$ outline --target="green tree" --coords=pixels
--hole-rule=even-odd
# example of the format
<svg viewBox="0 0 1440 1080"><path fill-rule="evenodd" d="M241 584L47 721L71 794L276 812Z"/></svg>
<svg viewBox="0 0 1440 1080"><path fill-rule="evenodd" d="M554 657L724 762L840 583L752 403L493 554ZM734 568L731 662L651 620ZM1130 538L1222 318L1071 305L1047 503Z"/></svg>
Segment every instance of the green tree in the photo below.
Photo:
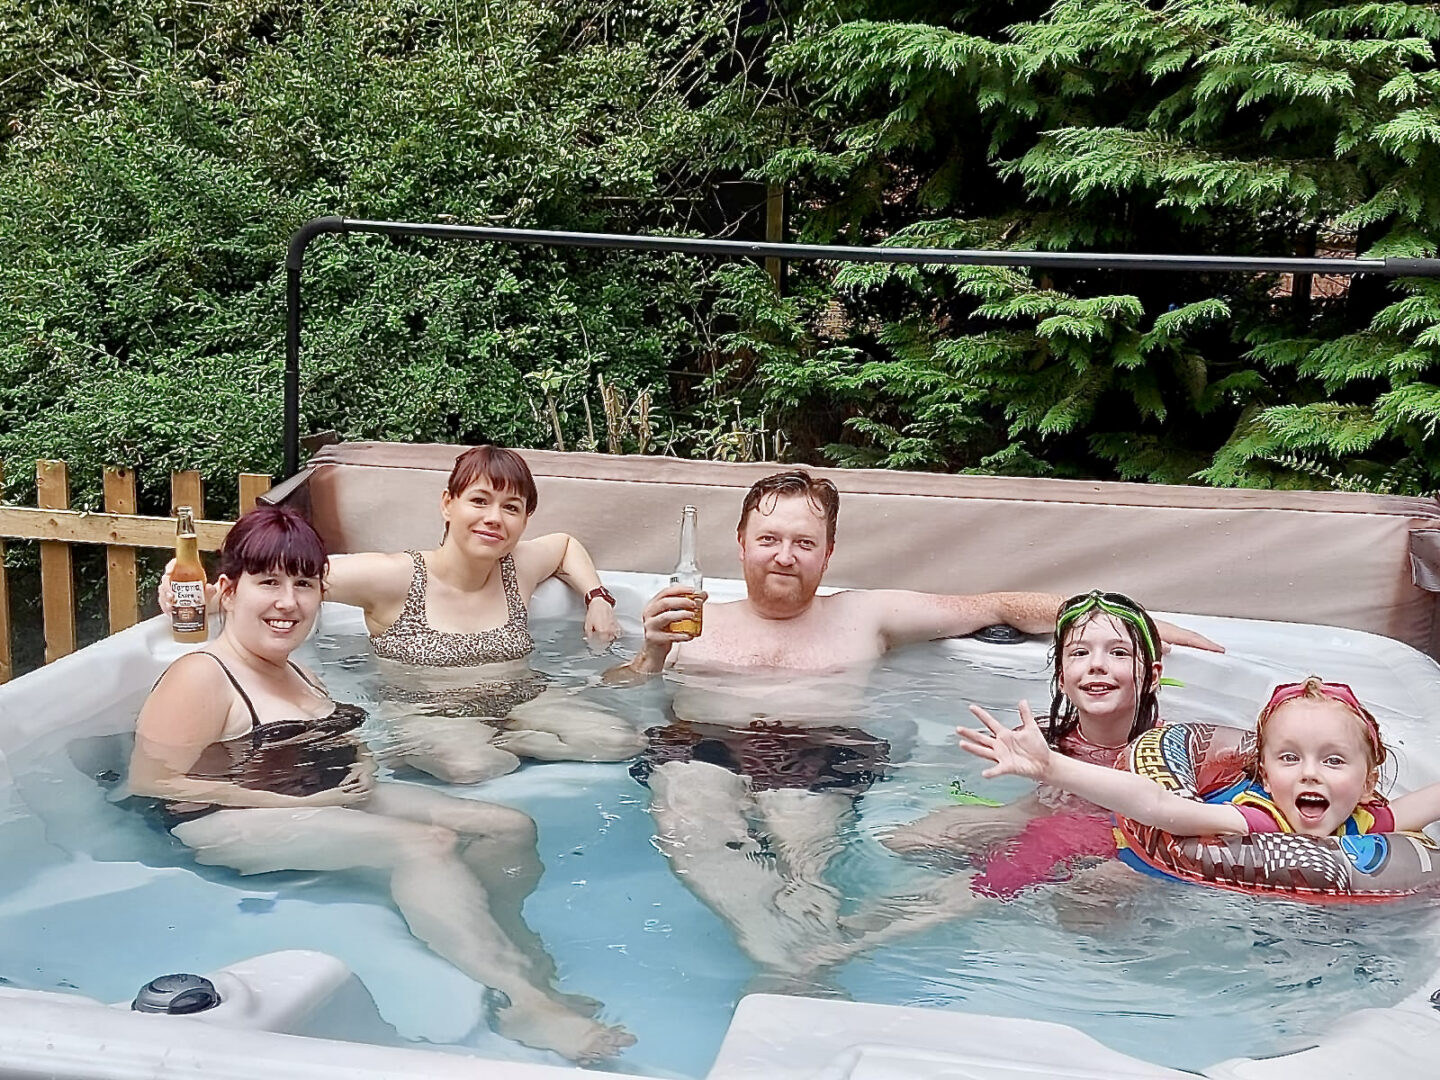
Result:
<svg viewBox="0 0 1440 1080"><path fill-rule="evenodd" d="M1435 255L1440 205L1434 183L1440 117L1434 54L1440 18L1432 8L1389 3L1062 1L1056 4L808 4L776 61L813 117L802 141L769 157L760 174L791 186L806 239L971 247L1269 255ZM1436 488L1440 464L1430 436L1440 415L1435 346L1440 340L1440 283L1161 274L864 267L817 275L798 284L793 325L779 336L759 318L742 325L735 341L769 345L747 387L756 401L791 405L800 425L812 424L822 397L839 425L810 432L835 461L1254 485L1324 485L1415 491Z"/></svg>
<svg viewBox="0 0 1440 1080"><path fill-rule="evenodd" d="M278 471L285 242L299 223L318 215L614 231L718 231L741 226L741 209L713 207L714 177L757 159L748 133L768 123L750 79L750 39L736 30L744 5L453 0L235 0L211 4L53 0L0 14L0 375L0 452L21 492L33 457L66 457L79 485L96 483L102 463L134 464L156 486L170 467L198 467L219 481L241 469ZM629 400L645 391L667 408L695 366L706 305L691 260L324 236L307 255L303 402L305 426L354 438L496 440L518 445L605 442L598 378Z"/></svg>

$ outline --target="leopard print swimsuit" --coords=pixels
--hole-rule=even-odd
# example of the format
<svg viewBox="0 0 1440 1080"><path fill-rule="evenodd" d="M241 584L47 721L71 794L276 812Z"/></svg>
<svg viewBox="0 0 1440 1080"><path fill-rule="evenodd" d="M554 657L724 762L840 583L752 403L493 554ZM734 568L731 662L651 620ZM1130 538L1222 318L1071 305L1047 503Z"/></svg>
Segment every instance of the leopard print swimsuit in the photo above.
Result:
<svg viewBox="0 0 1440 1080"><path fill-rule="evenodd" d="M451 633L434 630L426 620L425 610L428 575L423 557L418 551L410 550L414 571L402 613L383 633L371 637L371 645L377 657L425 667L463 667L523 659L534 649L534 643L528 628L527 609L519 590L513 556L505 554L499 564L508 610L508 619L502 626L474 633Z"/></svg>

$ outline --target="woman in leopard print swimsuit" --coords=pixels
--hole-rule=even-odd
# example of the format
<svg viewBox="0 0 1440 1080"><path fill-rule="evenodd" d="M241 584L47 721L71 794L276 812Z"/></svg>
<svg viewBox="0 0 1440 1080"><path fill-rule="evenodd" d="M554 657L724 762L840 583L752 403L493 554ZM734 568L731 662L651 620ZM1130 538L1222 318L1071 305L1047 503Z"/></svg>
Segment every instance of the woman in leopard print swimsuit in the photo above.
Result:
<svg viewBox="0 0 1440 1080"><path fill-rule="evenodd" d="M463 452L457 459L439 503L446 530L438 549L395 553L360 553L331 556L326 597L362 608L373 647L385 671L389 739L380 752L453 783L474 783L514 770L520 759L616 761L635 756L644 741L630 724L551 688L527 663L533 644L527 624L527 603L538 584L555 576L585 598L587 638L609 642L619 634L611 597L603 587L588 552L574 537L557 532L526 541L521 538L539 499L534 479L519 453L486 444ZM168 578L162 585L162 604L168 597Z"/></svg>

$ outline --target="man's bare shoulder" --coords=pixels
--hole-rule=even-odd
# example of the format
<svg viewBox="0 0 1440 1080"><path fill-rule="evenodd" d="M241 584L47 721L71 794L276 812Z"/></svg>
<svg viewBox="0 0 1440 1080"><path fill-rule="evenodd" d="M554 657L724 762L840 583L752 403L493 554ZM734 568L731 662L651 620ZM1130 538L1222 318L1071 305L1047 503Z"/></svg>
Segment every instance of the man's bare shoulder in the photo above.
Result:
<svg viewBox="0 0 1440 1080"><path fill-rule="evenodd" d="M888 604L918 598L928 598L937 594L907 590L868 588L851 588L819 593L815 599L850 604Z"/></svg>
<svg viewBox="0 0 1440 1080"><path fill-rule="evenodd" d="M848 589L831 593L817 595L814 601L828 613L855 616L866 614L878 617L887 612L930 599L930 594L888 589Z"/></svg>

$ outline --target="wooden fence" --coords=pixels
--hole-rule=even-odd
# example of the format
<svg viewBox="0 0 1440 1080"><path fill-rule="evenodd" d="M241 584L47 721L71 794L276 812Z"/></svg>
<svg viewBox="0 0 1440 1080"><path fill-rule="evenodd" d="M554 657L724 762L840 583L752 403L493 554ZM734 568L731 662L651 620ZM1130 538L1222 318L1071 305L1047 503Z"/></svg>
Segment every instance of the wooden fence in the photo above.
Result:
<svg viewBox="0 0 1440 1080"><path fill-rule="evenodd" d="M74 582L71 546L79 542L106 546L109 629L111 634L137 623L139 615L136 548L174 548L175 519L137 515L135 471L122 466L104 469L104 513L70 510L68 469L64 461L38 461L36 466L37 504L35 508L0 505L0 684L12 678L12 626L9 590L4 564L4 540L40 540L40 576L46 664L76 649ZM199 545L204 551L217 551L233 521L204 519L203 481L197 471L184 471L171 474L171 509L185 505L194 507ZM243 473L239 475L239 513L245 513L272 484L268 475Z"/></svg>

